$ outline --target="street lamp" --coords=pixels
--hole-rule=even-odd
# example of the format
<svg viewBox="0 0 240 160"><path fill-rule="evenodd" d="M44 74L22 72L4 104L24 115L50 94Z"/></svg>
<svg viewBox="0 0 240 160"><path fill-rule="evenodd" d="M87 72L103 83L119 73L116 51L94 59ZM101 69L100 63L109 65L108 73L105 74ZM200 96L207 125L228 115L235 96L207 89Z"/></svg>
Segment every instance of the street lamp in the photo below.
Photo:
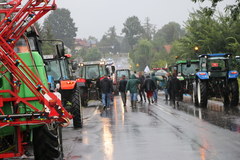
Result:
<svg viewBox="0 0 240 160"><path fill-rule="evenodd" d="M196 56L198 56L199 48L198 46L195 46L194 49Z"/></svg>

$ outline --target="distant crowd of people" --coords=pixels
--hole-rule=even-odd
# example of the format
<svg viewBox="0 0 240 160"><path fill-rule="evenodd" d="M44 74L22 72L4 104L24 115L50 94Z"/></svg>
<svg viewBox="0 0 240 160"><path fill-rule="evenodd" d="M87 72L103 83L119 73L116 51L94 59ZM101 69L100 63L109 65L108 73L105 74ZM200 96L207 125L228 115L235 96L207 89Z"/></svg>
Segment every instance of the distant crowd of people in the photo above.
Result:
<svg viewBox="0 0 240 160"><path fill-rule="evenodd" d="M158 92L159 86L164 91L165 95L165 101L172 100L175 104L175 100L181 90L180 81L177 79L176 74L170 75L172 74L168 73L160 78L154 75L156 74L152 72L151 76L149 75L144 76L143 72L139 72L138 75L135 71L134 74L132 74L128 80L127 80L125 75L122 75L122 77L119 83L119 87L118 89L121 95L121 97L124 107L126 107L127 101L127 93L129 90L130 94L131 107L136 107L137 103L138 102L142 103L148 101L149 104L153 103L157 103L158 99ZM102 101L104 108L110 107L111 99L110 97L114 94L113 90L112 81L108 76L105 76L100 82L101 89L102 95ZM139 102L138 100L138 94L140 98Z"/></svg>

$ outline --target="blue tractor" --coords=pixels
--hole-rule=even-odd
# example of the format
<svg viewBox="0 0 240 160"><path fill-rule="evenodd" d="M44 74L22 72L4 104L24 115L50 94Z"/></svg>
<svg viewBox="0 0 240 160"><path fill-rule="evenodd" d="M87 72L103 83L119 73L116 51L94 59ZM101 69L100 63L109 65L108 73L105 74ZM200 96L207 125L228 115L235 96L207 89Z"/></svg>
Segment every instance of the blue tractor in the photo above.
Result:
<svg viewBox="0 0 240 160"><path fill-rule="evenodd" d="M205 54L199 55L199 68L196 74L196 78L193 84L193 101L195 105L201 107L201 108L205 108L207 107L208 99L214 97L223 99L224 107L234 107L238 105L239 99L239 90L238 83L237 79L239 74L237 70L233 70L232 65L233 67L233 63L236 58L231 55L233 54L227 53L216 53L214 54Z"/></svg>

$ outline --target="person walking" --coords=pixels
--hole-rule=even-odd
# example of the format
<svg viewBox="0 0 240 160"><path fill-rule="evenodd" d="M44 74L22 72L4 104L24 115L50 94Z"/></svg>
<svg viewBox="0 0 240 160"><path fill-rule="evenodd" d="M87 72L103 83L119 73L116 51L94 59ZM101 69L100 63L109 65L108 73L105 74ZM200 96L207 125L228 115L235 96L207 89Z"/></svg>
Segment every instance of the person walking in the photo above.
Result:
<svg viewBox="0 0 240 160"><path fill-rule="evenodd" d="M155 103L157 103L158 97L158 88L156 88L153 93L153 95ZM157 81L160 81L161 79L155 76L155 73L152 73L152 77L151 77L155 84L156 87L157 85Z"/></svg>
<svg viewBox="0 0 240 160"><path fill-rule="evenodd" d="M169 90L171 97L170 102L173 103L174 107L175 105L175 101L178 100L179 95L181 92L181 84L179 79L177 79L177 76L175 72L169 82Z"/></svg>
<svg viewBox="0 0 240 160"><path fill-rule="evenodd" d="M136 77L133 73L130 77L130 78L127 83L126 88L126 93L129 89L130 93L131 101L131 107L136 107L137 98L138 88L139 83L140 85L140 80L136 78Z"/></svg>
<svg viewBox="0 0 240 160"><path fill-rule="evenodd" d="M121 95L121 97L123 102L124 108L126 105L126 88L127 82L125 74L124 76L123 74L122 78L119 83L119 88L118 88Z"/></svg>
<svg viewBox="0 0 240 160"><path fill-rule="evenodd" d="M102 95L102 101L104 108L102 109L110 108L110 105L111 101L110 97L113 91L113 88L111 80L109 80L107 75L104 75L104 77L100 82L101 91Z"/></svg>
<svg viewBox="0 0 240 160"><path fill-rule="evenodd" d="M171 88L170 83L172 79L173 78L171 73L169 72L167 75L168 79L167 77L168 81L167 79L167 86L166 86L169 97L169 101L173 100L172 99Z"/></svg>
<svg viewBox="0 0 240 160"><path fill-rule="evenodd" d="M163 76L163 78L160 83L161 83L161 86L164 92L165 96L165 101L168 101L169 96L167 95L169 95L168 90L168 79L167 75L165 76Z"/></svg>
<svg viewBox="0 0 240 160"><path fill-rule="evenodd" d="M146 75L146 80L144 81L143 88L147 94L147 98L150 105L151 103L152 100L152 103L154 103L153 98L153 94L157 87L153 80L151 79L149 75L147 77Z"/></svg>
<svg viewBox="0 0 240 160"><path fill-rule="evenodd" d="M143 98L146 103L146 98L145 93L143 87L144 82L145 80L145 76L141 73L143 72L139 72L139 78L140 82L139 91L140 101L142 104L143 100Z"/></svg>

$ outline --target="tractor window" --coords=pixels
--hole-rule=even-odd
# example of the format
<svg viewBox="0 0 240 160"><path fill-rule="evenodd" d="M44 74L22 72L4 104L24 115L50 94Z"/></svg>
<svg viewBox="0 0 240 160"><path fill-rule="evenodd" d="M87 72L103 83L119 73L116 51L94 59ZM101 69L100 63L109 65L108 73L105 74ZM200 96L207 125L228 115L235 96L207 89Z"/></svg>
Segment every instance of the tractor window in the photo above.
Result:
<svg viewBox="0 0 240 160"><path fill-rule="evenodd" d="M81 66L80 69L79 74L80 78L86 78L85 75L85 66Z"/></svg>
<svg viewBox="0 0 240 160"><path fill-rule="evenodd" d="M201 71L207 71L207 62L206 58L201 58L200 61L200 66L199 66Z"/></svg>
<svg viewBox="0 0 240 160"><path fill-rule="evenodd" d="M117 77L118 79L122 77L124 74L126 77L126 79L129 79L129 71L127 70L123 70L121 71L117 71Z"/></svg>
<svg viewBox="0 0 240 160"><path fill-rule="evenodd" d="M95 79L99 78L100 74L99 72L99 68L98 65L89 65L91 66L86 66L86 79Z"/></svg>
<svg viewBox="0 0 240 160"><path fill-rule="evenodd" d="M193 64L192 62L190 67L187 67L187 64L182 64L182 73L185 75L192 75L196 73L196 69L198 69L198 64L194 63Z"/></svg>
<svg viewBox="0 0 240 160"><path fill-rule="evenodd" d="M62 79L64 79L62 80L69 79L68 75L70 74L69 69L69 68L63 59L62 61L61 59L60 63L62 71L62 77L63 75Z"/></svg>
<svg viewBox="0 0 240 160"><path fill-rule="evenodd" d="M47 64L46 69L47 67L47 74L53 76L54 80L60 80L61 78L61 73L60 68L59 61L55 60L56 61L48 61Z"/></svg>
<svg viewBox="0 0 240 160"><path fill-rule="evenodd" d="M100 65L99 69L100 75L100 77L102 77L106 74L105 65Z"/></svg>
<svg viewBox="0 0 240 160"><path fill-rule="evenodd" d="M184 64L179 64L175 67L177 68L177 73L182 73L182 68Z"/></svg>
<svg viewBox="0 0 240 160"><path fill-rule="evenodd" d="M226 67L225 60L221 59L211 59L209 60L208 71L226 71Z"/></svg>
<svg viewBox="0 0 240 160"><path fill-rule="evenodd" d="M26 42L25 39L21 38L20 38L16 44L14 48L15 52L18 53L25 53L29 52L29 50Z"/></svg>
<svg viewBox="0 0 240 160"><path fill-rule="evenodd" d="M37 51L37 48L35 43L35 39L33 37L29 37L31 38L28 38L30 47L32 51Z"/></svg>
<svg viewBox="0 0 240 160"><path fill-rule="evenodd" d="M29 51L27 43L25 39L24 38L20 38L16 44L14 48L14 49L16 53L28 53ZM32 38L30 38L32 37L28 38L28 42L30 47L32 51L36 51L37 49L36 45L35 44L33 36Z"/></svg>

